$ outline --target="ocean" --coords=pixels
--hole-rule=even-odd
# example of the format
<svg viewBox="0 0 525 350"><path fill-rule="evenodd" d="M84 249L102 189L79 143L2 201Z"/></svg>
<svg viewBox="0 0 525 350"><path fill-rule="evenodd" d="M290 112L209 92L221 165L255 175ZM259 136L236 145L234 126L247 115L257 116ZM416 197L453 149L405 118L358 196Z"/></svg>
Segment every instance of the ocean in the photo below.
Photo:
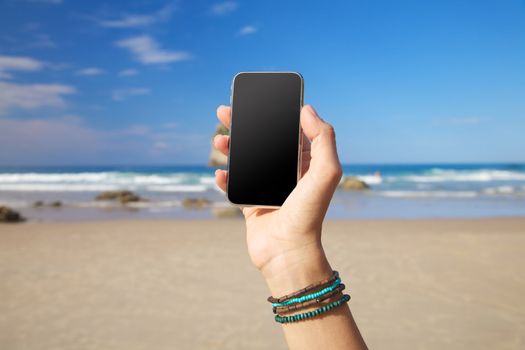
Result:
<svg viewBox="0 0 525 350"><path fill-rule="evenodd" d="M139 218L179 218L204 219L213 217L211 209L191 210L183 208L181 204L185 198L205 198L212 202L212 206L228 206L223 194L216 186L214 180L214 169L206 166L71 166L65 167L0 167L0 205L7 205L20 211L31 221L48 221L95 220ZM331 218L379 219L396 218L464 218L514 216L525 216L525 164L367 164L367 165L343 165L344 176L355 176L369 184L371 190L359 192L337 190L327 216ZM148 201L123 206L94 200L95 196L103 191L121 189L132 190ZM34 207L36 201L50 202L59 201L63 204L60 208Z"/></svg>

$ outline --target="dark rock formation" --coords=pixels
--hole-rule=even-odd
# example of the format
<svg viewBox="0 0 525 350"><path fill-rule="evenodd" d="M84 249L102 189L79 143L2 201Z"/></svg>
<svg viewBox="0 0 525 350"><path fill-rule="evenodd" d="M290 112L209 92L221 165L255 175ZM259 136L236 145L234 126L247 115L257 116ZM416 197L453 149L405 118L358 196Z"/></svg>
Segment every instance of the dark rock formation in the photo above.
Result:
<svg viewBox="0 0 525 350"><path fill-rule="evenodd" d="M58 200L47 203L43 201L39 200L33 203L33 207L37 208L50 207L55 208L59 208L63 206L63 202L62 202Z"/></svg>
<svg viewBox="0 0 525 350"><path fill-rule="evenodd" d="M0 223L14 223L21 222L25 221L25 219L21 214L14 210L8 207L4 206L0 206Z"/></svg>
<svg viewBox="0 0 525 350"><path fill-rule="evenodd" d="M97 195L95 199L98 200L109 200L118 201L123 204L129 203L132 202L137 202L142 200L139 196L130 191L126 190L120 190L118 191L110 191L102 192L101 194Z"/></svg>
<svg viewBox="0 0 525 350"><path fill-rule="evenodd" d="M204 198L187 198L183 200L182 205L184 208L189 209L200 209L208 206L212 203L210 201Z"/></svg>
<svg viewBox="0 0 525 350"><path fill-rule="evenodd" d="M363 181L358 179L359 178L349 176L344 178L339 185L340 188L344 190L360 191L369 189L370 187L367 183Z"/></svg>

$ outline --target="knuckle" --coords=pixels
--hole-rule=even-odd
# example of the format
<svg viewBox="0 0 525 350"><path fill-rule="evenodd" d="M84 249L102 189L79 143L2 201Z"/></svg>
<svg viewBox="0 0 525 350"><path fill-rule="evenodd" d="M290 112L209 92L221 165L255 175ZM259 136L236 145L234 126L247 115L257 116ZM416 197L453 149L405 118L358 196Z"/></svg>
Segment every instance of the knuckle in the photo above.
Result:
<svg viewBox="0 0 525 350"><path fill-rule="evenodd" d="M331 124L325 123L324 128L324 133L329 137L335 139L335 130L333 126Z"/></svg>
<svg viewBox="0 0 525 350"><path fill-rule="evenodd" d="M334 182L335 181L339 182L343 174L341 165L338 163L336 164L335 164L331 170L331 178Z"/></svg>
<svg viewBox="0 0 525 350"><path fill-rule="evenodd" d="M326 164L323 168L323 177L327 182L332 183L339 183L340 179L341 179L343 174L341 166L339 163L334 163L330 164Z"/></svg>

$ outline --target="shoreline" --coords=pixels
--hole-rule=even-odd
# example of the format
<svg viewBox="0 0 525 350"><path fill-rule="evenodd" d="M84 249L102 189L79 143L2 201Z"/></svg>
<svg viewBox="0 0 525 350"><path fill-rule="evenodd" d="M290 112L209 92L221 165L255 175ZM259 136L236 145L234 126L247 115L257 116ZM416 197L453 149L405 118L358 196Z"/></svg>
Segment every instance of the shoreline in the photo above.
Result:
<svg viewBox="0 0 525 350"><path fill-rule="evenodd" d="M30 225L86 225L109 224L124 224L136 222L140 222L156 224L183 223L195 223L217 221L222 221L226 222L230 221L235 222L240 221L244 222L244 218L240 216L235 218L219 218L215 217L197 218L186 217L180 218L134 218L116 219L112 218L96 220L74 221L35 221L29 220L21 222L11 223L1 223L0 227L8 227ZM523 220L525 224L525 216L490 216L488 217L435 217L413 218L376 218L372 219L362 218L326 218L325 223L341 224L348 222L359 224L370 224L377 223L381 224L396 223L394 224L404 223L408 224L413 223L427 224L442 223L465 223L485 221L489 222L498 221L519 221ZM525 233L525 226L524 227L524 235Z"/></svg>
<svg viewBox="0 0 525 350"><path fill-rule="evenodd" d="M353 220L428 219L468 219L510 217L525 217L525 201L522 197L510 198L505 197L497 198L456 199L444 198L424 199L390 198L364 193L355 193L336 191L330 207L327 213L327 219L345 220L349 219ZM144 202L133 202L128 204L95 202L95 206L77 206L69 202L59 202L55 207L52 201L47 201L44 205L27 207L12 205L8 202L0 203L0 206L5 205L17 211L30 221L43 222L73 222L142 219L147 220L214 219L212 218L234 215L235 208L226 203L222 194L216 193L217 198L210 198L206 196L187 196L183 199L168 203Z"/></svg>

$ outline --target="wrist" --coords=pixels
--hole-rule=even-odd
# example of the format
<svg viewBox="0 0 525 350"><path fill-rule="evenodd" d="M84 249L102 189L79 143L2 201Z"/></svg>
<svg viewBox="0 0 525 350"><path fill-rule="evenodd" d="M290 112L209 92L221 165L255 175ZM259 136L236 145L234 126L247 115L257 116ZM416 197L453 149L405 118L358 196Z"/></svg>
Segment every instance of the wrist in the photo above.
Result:
<svg viewBox="0 0 525 350"><path fill-rule="evenodd" d="M332 274L332 269L327 259L322 246L320 242L316 242L306 246L283 253L275 257L261 269L264 278L271 292L272 296L277 297L285 295L331 276Z"/></svg>

